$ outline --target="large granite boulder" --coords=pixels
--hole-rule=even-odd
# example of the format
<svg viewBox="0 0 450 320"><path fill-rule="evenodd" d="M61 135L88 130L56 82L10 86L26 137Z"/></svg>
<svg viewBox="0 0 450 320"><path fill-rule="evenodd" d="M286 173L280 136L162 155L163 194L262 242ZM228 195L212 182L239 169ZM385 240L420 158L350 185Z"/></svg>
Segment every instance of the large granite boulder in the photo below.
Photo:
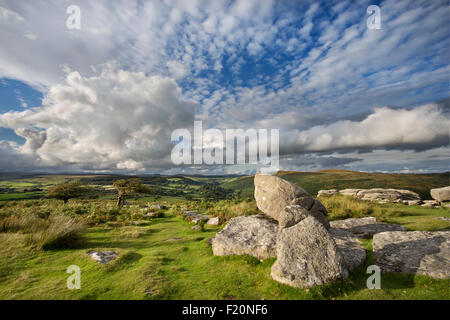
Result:
<svg viewBox="0 0 450 320"><path fill-rule="evenodd" d="M278 227L276 222L268 219L261 215L254 216L243 216L232 218L228 223L225 228L220 231L212 241L213 254L217 256L236 255L250 255L260 259L272 258L276 256L276 240Z"/></svg>
<svg viewBox="0 0 450 320"><path fill-rule="evenodd" d="M335 228L342 229L348 232L357 238L371 238L375 234L388 231L405 231L408 229L400 225L395 224L381 223L377 222L375 217L367 217L363 218L348 218L348 219L332 221L330 222L331 228Z"/></svg>
<svg viewBox="0 0 450 320"><path fill-rule="evenodd" d="M277 260L272 267L271 274L272 278L277 281L285 284L300 288L307 288L344 278L348 276L348 271L345 266L345 262L335 242L330 234L324 226L314 216L309 216L293 226L281 229L278 234L277 241Z"/></svg>
<svg viewBox="0 0 450 320"><path fill-rule="evenodd" d="M401 232L385 232L376 234L373 239L373 247L375 262L383 272L400 272L414 274L420 274L443 279L450 278L450 231L430 232L421 231Z"/></svg>
<svg viewBox="0 0 450 320"><path fill-rule="evenodd" d="M450 201L450 186L447 186L447 187L431 189L430 192L432 198L440 202Z"/></svg>
<svg viewBox="0 0 450 320"><path fill-rule="evenodd" d="M278 220L279 216L284 210L287 205L291 204L292 200L299 198L308 198L313 199L310 194L301 188L285 180L273 175L257 173L254 178L255 190L254 195L258 208L267 215L277 220Z"/></svg>

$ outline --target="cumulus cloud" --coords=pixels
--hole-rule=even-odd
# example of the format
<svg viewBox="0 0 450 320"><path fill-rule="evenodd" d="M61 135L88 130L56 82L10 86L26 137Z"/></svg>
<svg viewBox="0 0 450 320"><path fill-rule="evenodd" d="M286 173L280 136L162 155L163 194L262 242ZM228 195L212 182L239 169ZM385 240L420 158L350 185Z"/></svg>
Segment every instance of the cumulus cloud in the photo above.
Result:
<svg viewBox="0 0 450 320"><path fill-rule="evenodd" d="M392 149L426 150L441 146L449 145L450 125L448 114L435 103L411 109L394 109L386 107L376 108L374 112L361 121L340 120L331 124L314 126L306 130L286 133L285 137L288 142L284 146L284 152L319 152L339 150L365 150L377 148Z"/></svg>
<svg viewBox="0 0 450 320"><path fill-rule="evenodd" d="M27 154L33 159L37 158L39 166L65 166L72 169L99 170L109 169L137 171L166 166L172 145L169 137L175 128L192 126L197 105L183 98L181 90L173 79L157 76L148 76L142 73L117 70L106 66L98 76L84 77L77 72L68 72L65 83L51 87L42 106L19 112L10 112L0 115L0 125L15 130L15 133L27 140L23 146L8 147L16 153Z"/></svg>

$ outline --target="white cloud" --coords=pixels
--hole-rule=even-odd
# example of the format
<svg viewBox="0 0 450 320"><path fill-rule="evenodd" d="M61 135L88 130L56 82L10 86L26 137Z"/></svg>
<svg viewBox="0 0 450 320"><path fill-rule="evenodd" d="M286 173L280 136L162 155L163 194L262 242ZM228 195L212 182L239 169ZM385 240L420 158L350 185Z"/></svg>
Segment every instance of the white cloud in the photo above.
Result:
<svg viewBox="0 0 450 320"><path fill-rule="evenodd" d="M27 154L34 161L39 160L29 165L64 167L75 169L91 169L95 170L108 169L136 170L166 166L171 148L170 135L173 130L180 127L189 127L193 125L196 104L184 99L178 86L174 80L158 76L147 76L143 73L136 73L105 67L99 76L84 77L77 72L67 74L66 83L51 87L42 106L21 112L9 112L0 116L0 125L15 130L16 134L26 139L24 146L14 146L15 153Z"/></svg>
<svg viewBox="0 0 450 320"><path fill-rule="evenodd" d="M319 125L296 133L291 133L291 142L297 150L304 152L317 152L344 149L351 150L359 149L388 148L396 147L413 149L430 148L436 145L448 145L449 137L450 121L447 115L435 104L429 104L412 109L393 109L386 107L378 108L371 114L361 121L353 121L345 120L325 125Z"/></svg>

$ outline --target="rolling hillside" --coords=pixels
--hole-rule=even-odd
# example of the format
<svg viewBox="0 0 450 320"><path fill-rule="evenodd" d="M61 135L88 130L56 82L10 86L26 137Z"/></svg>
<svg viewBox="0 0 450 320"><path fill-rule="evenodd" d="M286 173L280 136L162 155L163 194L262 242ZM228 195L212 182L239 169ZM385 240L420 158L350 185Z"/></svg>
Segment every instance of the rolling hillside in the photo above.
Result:
<svg viewBox="0 0 450 320"><path fill-rule="evenodd" d="M300 186L315 196L319 190L324 189L367 188L386 188L407 189L418 193L424 199L431 199L429 192L430 189L450 185L450 172L435 174L395 174L358 172L342 170L326 170L317 172L279 172L277 175ZM224 182L221 187L236 190L242 190L242 197L252 197L254 191L253 180L253 176L232 179Z"/></svg>

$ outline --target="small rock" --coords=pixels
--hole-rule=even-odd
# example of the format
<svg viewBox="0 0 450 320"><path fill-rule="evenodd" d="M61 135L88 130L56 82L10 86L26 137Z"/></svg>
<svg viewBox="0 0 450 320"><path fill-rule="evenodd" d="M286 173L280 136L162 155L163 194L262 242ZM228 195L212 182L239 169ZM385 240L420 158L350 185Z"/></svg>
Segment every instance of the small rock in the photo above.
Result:
<svg viewBox="0 0 450 320"><path fill-rule="evenodd" d="M218 226L220 221L219 222L219 217L212 217L214 218L210 218L207 222L207 224L211 225L215 225Z"/></svg>
<svg viewBox="0 0 450 320"><path fill-rule="evenodd" d="M192 228L192 230L197 231L201 231L202 229L200 225L194 225Z"/></svg>
<svg viewBox="0 0 450 320"><path fill-rule="evenodd" d="M91 258L100 263L104 264L112 260L118 256L118 255L115 251L111 250L102 252L100 251L90 250L92 251L88 251L87 253Z"/></svg>
<svg viewBox="0 0 450 320"><path fill-rule="evenodd" d="M437 206L439 206L440 203L438 201L434 200L424 200L422 205L421 205L422 207L433 208Z"/></svg>
<svg viewBox="0 0 450 320"><path fill-rule="evenodd" d="M157 290L146 289L145 292L146 294L150 296L155 295L159 293L159 291Z"/></svg>
<svg viewBox="0 0 450 320"><path fill-rule="evenodd" d="M204 221L208 221L210 218L209 216L200 214L194 211L185 211L186 220L190 221L191 222L197 223L202 220Z"/></svg>
<svg viewBox="0 0 450 320"><path fill-rule="evenodd" d="M422 200L406 200L405 203L407 205L418 205L422 204Z"/></svg>

